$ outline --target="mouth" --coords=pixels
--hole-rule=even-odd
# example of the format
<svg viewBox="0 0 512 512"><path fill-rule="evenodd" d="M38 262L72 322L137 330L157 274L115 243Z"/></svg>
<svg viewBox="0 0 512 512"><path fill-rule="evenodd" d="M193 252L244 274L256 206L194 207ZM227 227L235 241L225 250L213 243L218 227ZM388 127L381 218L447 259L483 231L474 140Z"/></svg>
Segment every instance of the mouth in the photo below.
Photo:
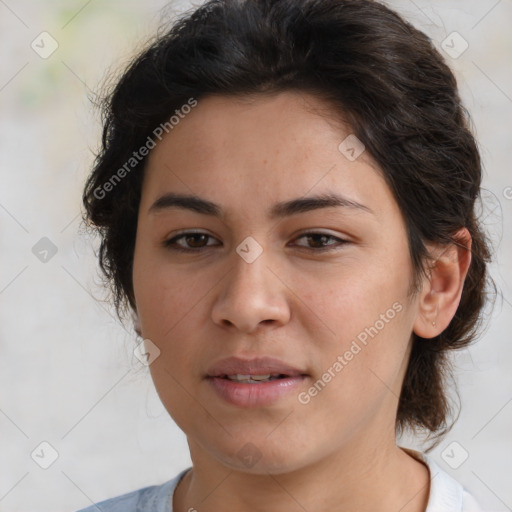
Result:
<svg viewBox="0 0 512 512"><path fill-rule="evenodd" d="M290 377L290 375L282 374L264 374L260 375L238 374L232 375L219 375L215 377L225 379L232 381L247 384L255 384L273 381L273 380L284 379Z"/></svg>
<svg viewBox="0 0 512 512"><path fill-rule="evenodd" d="M306 372L290 365L278 359L267 357L261 357L250 359L244 359L237 357L228 357L217 362L208 369L206 377L226 379L233 381L247 383L257 383L286 378L291 378L303 376L307 376Z"/></svg>
<svg viewBox="0 0 512 512"><path fill-rule="evenodd" d="M232 357L220 361L212 366L208 371L206 378L216 395L230 405L244 408L269 406L278 403L286 397L290 398L295 393L302 387L305 380L310 376L303 371L274 358L264 357L248 360Z"/></svg>

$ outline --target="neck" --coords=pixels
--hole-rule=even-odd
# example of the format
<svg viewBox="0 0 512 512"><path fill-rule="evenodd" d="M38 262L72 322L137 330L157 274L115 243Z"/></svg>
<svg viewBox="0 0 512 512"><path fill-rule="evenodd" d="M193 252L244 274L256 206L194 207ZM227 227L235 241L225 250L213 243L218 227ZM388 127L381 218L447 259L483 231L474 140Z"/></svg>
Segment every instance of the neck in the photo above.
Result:
<svg viewBox="0 0 512 512"><path fill-rule="evenodd" d="M201 457L180 483L174 495L174 512L187 512L196 509L202 512L212 512L220 510L231 512L242 510L253 512L269 512L314 510L318 512L353 510L364 512L397 512L425 512L430 490L430 478L428 468L398 447L394 442L386 449L372 449L366 444L355 446L293 471L276 474L255 474L229 468L214 459ZM192 455L199 448L189 442Z"/></svg>

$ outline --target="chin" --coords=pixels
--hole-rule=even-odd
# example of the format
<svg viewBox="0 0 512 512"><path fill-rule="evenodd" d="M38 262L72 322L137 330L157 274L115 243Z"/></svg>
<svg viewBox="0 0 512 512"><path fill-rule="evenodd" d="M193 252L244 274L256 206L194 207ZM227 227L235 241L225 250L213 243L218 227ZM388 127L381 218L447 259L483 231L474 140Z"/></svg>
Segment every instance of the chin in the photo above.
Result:
<svg viewBox="0 0 512 512"><path fill-rule="evenodd" d="M252 440L248 437L244 440L240 440L240 436L235 438L240 442L235 443L236 445L225 451L216 446L217 457L223 465L235 471L256 475L266 475L271 474L275 475L293 472L303 467L309 463L306 460L307 455L304 450L298 449L297 445L290 442L288 446L285 446L282 439L276 438L276 445L262 435L261 441Z"/></svg>

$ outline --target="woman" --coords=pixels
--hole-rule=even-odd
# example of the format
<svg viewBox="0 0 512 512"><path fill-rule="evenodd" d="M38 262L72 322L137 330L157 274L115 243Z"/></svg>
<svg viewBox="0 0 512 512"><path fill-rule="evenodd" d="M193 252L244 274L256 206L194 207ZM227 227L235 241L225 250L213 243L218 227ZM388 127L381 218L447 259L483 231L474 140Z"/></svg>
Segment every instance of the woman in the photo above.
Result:
<svg viewBox="0 0 512 512"><path fill-rule="evenodd" d="M444 383L446 351L466 346L474 337L484 301L489 256L485 237L473 212L481 181L480 158L453 75L427 37L382 4L362 0L220 0L207 2L155 40L128 68L105 103L104 145L83 193L88 221L102 233L100 264L111 284L118 313L133 312L136 332L145 340L142 352L164 407L187 436L193 465L163 484L144 488L97 504L102 511L324 511L328 510L425 512L481 510L470 494L423 453L398 447L396 437L406 429L427 431L435 441L450 429Z"/></svg>

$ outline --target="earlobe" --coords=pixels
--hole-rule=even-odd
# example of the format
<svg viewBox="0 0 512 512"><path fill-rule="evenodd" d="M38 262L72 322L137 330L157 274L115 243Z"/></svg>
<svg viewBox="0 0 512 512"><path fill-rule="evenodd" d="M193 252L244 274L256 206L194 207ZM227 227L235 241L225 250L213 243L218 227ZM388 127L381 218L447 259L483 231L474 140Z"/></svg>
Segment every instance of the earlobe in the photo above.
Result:
<svg viewBox="0 0 512 512"><path fill-rule="evenodd" d="M427 278L425 277L423 288L420 295L418 307L418 313L413 330L415 334L423 338L433 338L445 330L450 323L457 310L461 297L465 279L471 262L471 236L466 228L461 228L454 236L454 242L449 245L438 245L432 248L431 253L435 259Z"/></svg>
<svg viewBox="0 0 512 512"><path fill-rule="evenodd" d="M432 320L432 326L435 328L437 325L437 318L438 314L439 306L440 305L436 304L436 310L434 316L434 320Z"/></svg>

